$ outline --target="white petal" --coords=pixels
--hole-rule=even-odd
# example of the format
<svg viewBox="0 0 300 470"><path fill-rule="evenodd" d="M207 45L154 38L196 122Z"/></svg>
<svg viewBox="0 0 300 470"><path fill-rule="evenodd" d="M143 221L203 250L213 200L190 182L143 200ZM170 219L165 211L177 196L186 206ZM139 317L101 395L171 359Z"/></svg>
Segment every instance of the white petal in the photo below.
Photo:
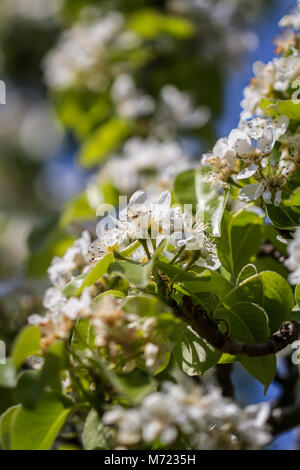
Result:
<svg viewBox="0 0 300 470"><path fill-rule="evenodd" d="M280 190L277 190L275 195L274 204L275 206L279 207L281 203L281 196L282 194Z"/></svg>
<svg viewBox="0 0 300 470"><path fill-rule="evenodd" d="M133 204L142 204L146 202L148 198L147 194L143 191L142 190L138 190L130 198L128 206L132 205Z"/></svg>
<svg viewBox="0 0 300 470"><path fill-rule="evenodd" d="M285 134L289 125L289 119L287 116L281 115L278 119L275 124L275 130L276 140L278 140L281 136Z"/></svg>
<svg viewBox="0 0 300 470"><path fill-rule="evenodd" d="M240 180L241 179L245 179L250 177L254 175L258 169L259 168L257 165L253 164L252 163L249 167L245 168L238 174L236 178Z"/></svg>
<svg viewBox="0 0 300 470"><path fill-rule="evenodd" d="M243 132L238 129L235 129L230 132L228 139L230 145L236 152L237 153L241 155L247 154L250 152L251 148L251 141L247 134Z"/></svg>
<svg viewBox="0 0 300 470"><path fill-rule="evenodd" d="M260 150L264 153L269 153L272 149L274 145L276 137L275 136L275 130L273 126L268 126L263 132L261 137L258 141L259 146Z"/></svg>
<svg viewBox="0 0 300 470"><path fill-rule="evenodd" d="M248 202L258 199L262 194L265 186L260 183L253 183L255 184L250 184L244 187L240 190L238 195L239 199L243 201Z"/></svg>
<svg viewBox="0 0 300 470"><path fill-rule="evenodd" d="M272 194L270 190L268 189L266 189L263 193L262 195L263 199L267 204L271 204L272 202Z"/></svg>

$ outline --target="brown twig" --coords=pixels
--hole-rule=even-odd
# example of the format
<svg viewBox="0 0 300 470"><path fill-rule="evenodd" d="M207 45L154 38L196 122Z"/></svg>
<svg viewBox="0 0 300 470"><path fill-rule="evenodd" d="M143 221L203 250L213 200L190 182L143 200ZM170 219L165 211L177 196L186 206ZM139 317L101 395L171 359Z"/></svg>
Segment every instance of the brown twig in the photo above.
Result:
<svg viewBox="0 0 300 470"><path fill-rule="evenodd" d="M184 296L182 306L180 306L173 300L170 302L175 314L191 326L196 333L214 347L224 353L235 355L246 355L250 357L254 357L263 356L276 353L282 350L288 345L297 340L300 334L300 323L295 321L285 322L278 331L273 334L265 343L259 344L249 344L238 341L221 332L218 327L218 323L207 316L200 306L194 306L189 296Z"/></svg>
<svg viewBox="0 0 300 470"><path fill-rule="evenodd" d="M270 416L268 421L272 428L272 432L273 436L275 436L281 433L289 430L295 427L300 425L300 404L298 404L286 407L273 409Z"/></svg>
<svg viewBox="0 0 300 470"><path fill-rule="evenodd" d="M216 375L220 386L222 390L222 395L225 397L229 397L233 398L234 396L234 389L231 378L231 374L233 369L233 365L230 363L226 364L217 364L216 369Z"/></svg>

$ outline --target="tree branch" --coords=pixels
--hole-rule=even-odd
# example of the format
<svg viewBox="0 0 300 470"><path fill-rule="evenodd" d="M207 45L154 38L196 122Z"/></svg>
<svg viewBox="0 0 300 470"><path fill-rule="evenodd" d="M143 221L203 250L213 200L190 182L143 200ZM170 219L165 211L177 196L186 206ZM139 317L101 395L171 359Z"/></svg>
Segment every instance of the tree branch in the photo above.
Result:
<svg viewBox="0 0 300 470"><path fill-rule="evenodd" d="M194 306L189 296L183 296L183 305L179 307L177 303L172 299L171 305L176 315L190 325L196 333L214 347L224 353L232 355L246 355L250 357L254 357L263 356L276 353L282 350L288 345L297 340L300 334L300 323L293 321L284 323L277 332L275 332L264 344L250 344L240 342L231 338L227 334L220 331L218 326L218 322L208 317L199 305Z"/></svg>
<svg viewBox="0 0 300 470"><path fill-rule="evenodd" d="M268 422L272 427L272 431L273 437L281 433L289 430L295 427L300 425L300 404L298 404L291 406L281 408L277 408L273 409L270 416Z"/></svg>
<svg viewBox="0 0 300 470"><path fill-rule="evenodd" d="M225 397L229 397L233 398L234 396L234 389L231 378L231 374L233 369L233 364L229 363L227 364L217 364L216 367L216 375L220 386L222 390L222 395Z"/></svg>

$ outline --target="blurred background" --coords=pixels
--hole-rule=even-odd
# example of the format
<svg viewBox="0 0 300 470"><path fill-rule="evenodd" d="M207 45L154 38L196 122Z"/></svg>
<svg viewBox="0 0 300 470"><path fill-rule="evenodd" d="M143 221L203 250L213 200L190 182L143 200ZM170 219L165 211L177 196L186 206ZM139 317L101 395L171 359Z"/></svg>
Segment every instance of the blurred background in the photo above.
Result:
<svg viewBox="0 0 300 470"><path fill-rule="evenodd" d="M252 65L255 60L270 61L274 54L274 39L279 33L278 20L296 4L293 0L88 0L0 0L0 78L6 84L6 103L0 105L0 338L10 344L19 328L25 323L27 315L42 310L41 296L47 284L46 271L52 257L61 255L85 226L92 228L96 205L99 201L114 202L121 192L130 193L160 170L162 159L170 160L163 169L167 175L173 175L185 165L190 165L220 137L229 133L238 123L243 90L252 75ZM244 405L265 400L262 387L251 379L247 373L236 366L234 374L238 400ZM279 449L291 449L299 446L299 437L296 432L280 436L271 447ZM115 165L124 167L123 181L113 181ZM278 396L280 386L273 384L266 398L272 400ZM142 152L144 163L149 157L151 166L136 163Z"/></svg>

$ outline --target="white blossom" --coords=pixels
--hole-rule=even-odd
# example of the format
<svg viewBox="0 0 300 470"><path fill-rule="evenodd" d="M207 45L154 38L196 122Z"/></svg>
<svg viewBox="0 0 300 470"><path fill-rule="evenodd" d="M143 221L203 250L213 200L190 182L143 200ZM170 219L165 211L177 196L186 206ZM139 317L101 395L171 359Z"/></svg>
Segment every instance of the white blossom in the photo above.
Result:
<svg viewBox="0 0 300 470"><path fill-rule="evenodd" d="M192 166L191 156L177 142L170 140L162 142L155 138L151 137L147 139L133 138L128 140L125 144L121 155L113 155L101 170L99 177L100 181L109 181L122 193L128 194L132 193L142 186L147 191L155 193L164 188L169 189L174 178L178 173Z"/></svg>
<svg viewBox="0 0 300 470"><path fill-rule="evenodd" d="M84 83L93 89L106 84L106 80L102 70L102 66L107 59L108 51L108 45L112 43L122 31L124 19L121 13L115 11L111 11L97 20L91 23L80 22L74 25L71 29L64 32L57 46L47 54L45 61L45 76L47 84L52 87L58 89L63 89L78 83Z"/></svg>
<svg viewBox="0 0 300 470"><path fill-rule="evenodd" d="M205 395L200 388L193 387L189 392L179 385L164 383L161 391L155 392L144 398L140 406L136 408L127 409L117 406L103 415L103 424L115 426L117 431L117 445L133 446L143 443L151 444L158 440L167 446L175 442L180 433L184 434L189 446L198 449L219 449L261 448L271 440L266 424L271 409L267 403L249 406L243 410L231 400L223 397L218 389L212 388Z"/></svg>

